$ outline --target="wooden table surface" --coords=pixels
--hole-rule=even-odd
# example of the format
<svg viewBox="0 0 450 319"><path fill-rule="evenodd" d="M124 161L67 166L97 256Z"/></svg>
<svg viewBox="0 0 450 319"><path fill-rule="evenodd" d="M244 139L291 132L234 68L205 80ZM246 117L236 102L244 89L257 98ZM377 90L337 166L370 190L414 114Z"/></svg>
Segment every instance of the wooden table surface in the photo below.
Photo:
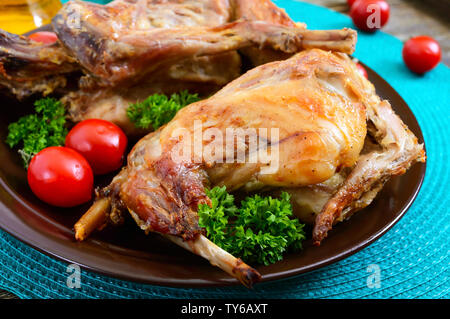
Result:
<svg viewBox="0 0 450 319"><path fill-rule="evenodd" d="M390 18L387 25L382 30L398 38L403 41L405 41L412 36L421 35L428 35L433 37L440 43L442 50L442 61L448 66L450 66L450 0L388 0L391 8L390 13ZM302 0L304 1L328 7L339 12L347 14L349 10L346 0ZM0 289L0 299L18 298L15 295Z"/></svg>

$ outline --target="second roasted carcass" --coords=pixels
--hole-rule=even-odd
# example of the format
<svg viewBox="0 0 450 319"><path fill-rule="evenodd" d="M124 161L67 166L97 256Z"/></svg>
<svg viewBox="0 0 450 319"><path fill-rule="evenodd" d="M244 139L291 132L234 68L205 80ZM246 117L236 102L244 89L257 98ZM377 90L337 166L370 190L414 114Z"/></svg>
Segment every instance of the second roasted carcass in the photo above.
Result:
<svg viewBox="0 0 450 319"><path fill-rule="evenodd" d="M294 196L308 187L325 184L345 170L350 171L336 185L316 214L313 235L314 242L319 245L334 223L350 211L367 206L389 177L404 173L414 162L426 160L423 147L393 111L388 103L378 97L372 84L361 75L348 55L313 49L304 51L284 61L265 64L249 71L209 98L190 105L180 111L170 123L140 140L128 156L128 164L109 186L99 191L97 201L75 226L77 240L83 240L95 229L109 220L116 221L127 210L142 230L161 234L187 249L208 259L212 264L220 267L248 286L259 279L258 272L216 246L205 237L204 230L198 225L197 206L202 203L210 204L204 188L225 185L230 191L289 190ZM377 143L372 150L362 153L368 134ZM244 136L228 135L231 129L245 131ZM259 157L262 151L267 155L268 161Z"/></svg>
<svg viewBox="0 0 450 319"><path fill-rule="evenodd" d="M61 88L65 88L69 79L74 76L73 80L77 81L81 73L79 65L59 44L47 44L34 42L25 37L8 33L0 29L0 88L5 88L20 100L25 98L35 93L41 93L45 95L52 93Z"/></svg>

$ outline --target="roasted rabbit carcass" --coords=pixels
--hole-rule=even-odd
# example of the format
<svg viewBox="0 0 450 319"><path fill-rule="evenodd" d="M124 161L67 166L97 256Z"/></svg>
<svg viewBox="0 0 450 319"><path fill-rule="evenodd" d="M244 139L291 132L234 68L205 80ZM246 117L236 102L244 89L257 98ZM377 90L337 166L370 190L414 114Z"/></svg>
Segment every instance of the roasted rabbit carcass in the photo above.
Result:
<svg viewBox="0 0 450 319"><path fill-rule="evenodd" d="M122 60L117 64L112 61L103 61L103 57L109 57L109 53L102 52L98 55L101 59L92 64L93 68L92 72L105 81L106 89L98 88L99 80L94 81L94 89L89 86L71 94L64 100L71 105L70 109L75 119L80 120L101 115L118 124L128 132L132 131L133 127L128 121L125 111L129 104L137 100L143 100L149 93L174 87L179 87L179 82L173 82L169 79L163 80L165 75L173 75L172 71L167 72L165 67L161 68L157 66L166 63L171 64L173 59L194 56L196 60L208 55L208 61L218 65L214 68L217 72L225 65L222 60L227 57L224 52L252 46L271 47L287 53L294 53L310 47L328 46L333 49L342 44L346 52L353 52L355 39L355 31L343 30L330 32L320 31L315 32L297 28L288 28L260 22L239 21L213 28L198 28L180 29L176 32L172 29L166 33L159 30L149 32L141 37L129 38L133 42L133 56L125 57L126 63ZM139 59L134 53L141 50L142 60L138 63ZM131 82L138 81L129 88L123 81ZM158 54L155 61L154 47L158 47ZM139 82L143 74L145 79ZM199 91L194 85L194 91ZM184 88L189 84L183 83ZM129 78L130 74L134 76Z"/></svg>
<svg viewBox="0 0 450 319"><path fill-rule="evenodd" d="M103 118L118 124L128 132L133 132L134 128L127 118L125 110L129 105L155 92L168 94L184 89L207 95L214 92L241 74L241 54L246 55L253 65L285 58L303 49L315 47L352 53L356 42L356 32L352 30L309 31L301 24L295 24L284 11L278 8L269 0L248 1L236 0L135 1L117 0L107 5L101 5L80 1L72 1L66 4L53 20L53 27L61 43L51 47L60 55L76 61L78 65L86 74L79 81L78 89L67 94L62 100L68 105L72 119L78 121L87 118ZM7 84L19 97L38 91L49 92L53 87L65 85L60 76L66 72L51 71L54 76L41 79L36 75L27 85L33 89L23 90L9 75L11 71L6 67L4 73ZM10 43L4 47L4 55L0 55L0 63L6 59L14 59L28 65L31 60L40 62L41 54L30 41L27 60L15 57L9 50ZM40 84L45 80L46 86Z"/></svg>
<svg viewBox="0 0 450 319"><path fill-rule="evenodd" d="M259 278L258 273L208 241L199 225L196 210L199 203L209 203L204 188L225 185L228 190L287 190L300 197L304 188L331 184L336 186L323 203L315 221L313 236L316 244L320 243L341 215L368 205L390 176L402 174L415 162L425 160L423 147L393 111L387 101L383 101L376 95L373 85L359 74L353 61L345 54L312 49L299 53L285 61L268 63L251 70L226 86L210 98L190 105L180 111L169 124L139 141L128 156L128 164L109 186L99 191L97 201L75 226L77 240L83 240L93 230L109 220L118 221L123 210L128 210L141 229L162 234L178 244L206 258L240 280L247 286ZM267 170L268 162L251 160L264 148L276 165ZM227 143L229 129L245 129L247 135L240 139L233 135L230 149ZM377 142L371 151L361 154L368 134ZM252 148L251 140L265 141ZM339 180L338 175L345 171L351 172ZM243 161L236 161L237 154L244 154ZM200 144L203 151L199 152L194 136ZM231 162L224 159L231 154ZM225 141L216 138L225 135ZM214 135L208 133L213 128Z"/></svg>

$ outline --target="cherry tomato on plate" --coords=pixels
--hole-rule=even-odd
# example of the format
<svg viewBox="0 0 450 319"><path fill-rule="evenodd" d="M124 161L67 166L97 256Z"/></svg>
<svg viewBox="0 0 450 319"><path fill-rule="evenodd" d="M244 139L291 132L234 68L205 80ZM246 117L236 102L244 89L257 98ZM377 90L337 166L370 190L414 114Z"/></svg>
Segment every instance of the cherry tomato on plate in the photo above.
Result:
<svg viewBox="0 0 450 319"><path fill-rule="evenodd" d="M85 158L77 152L69 148L57 146L45 148L33 157L29 165L27 175L29 185L36 196L45 202L52 205L62 207L72 207L82 204L91 200L93 192L93 173L91 168Z"/></svg>
<svg viewBox="0 0 450 319"><path fill-rule="evenodd" d="M359 73L365 77L367 79L368 79L368 75L366 70L360 63L356 63L356 67L357 67Z"/></svg>
<svg viewBox="0 0 450 319"><path fill-rule="evenodd" d="M438 42L432 38L427 36L418 36L412 38L405 43L402 52L403 58L405 63L410 70L418 74L422 74L432 69L440 62L441 56L441 49Z"/></svg>
<svg viewBox="0 0 450 319"><path fill-rule="evenodd" d="M108 121L99 119L90 119L80 122L71 129L66 138L65 145L77 151L85 157L93 169L94 174L105 174L118 169L122 166L127 145L127 138L124 132L116 125Z"/></svg>
<svg viewBox="0 0 450 319"><path fill-rule="evenodd" d="M354 24L362 31L370 32L374 32L384 26L387 22L389 18L390 9L389 5L386 1L382 0L356 0L351 7L350 14Z"/></svg>
<svg viewBox="0 0 450 319"><path fill-rule="evenodd" d="M36 32L28 36L30 39L36 42L39 42L49 44L55 43L57 41L57 37L55 33L54 32L42 31L38 31L40 32Z"/></svg>

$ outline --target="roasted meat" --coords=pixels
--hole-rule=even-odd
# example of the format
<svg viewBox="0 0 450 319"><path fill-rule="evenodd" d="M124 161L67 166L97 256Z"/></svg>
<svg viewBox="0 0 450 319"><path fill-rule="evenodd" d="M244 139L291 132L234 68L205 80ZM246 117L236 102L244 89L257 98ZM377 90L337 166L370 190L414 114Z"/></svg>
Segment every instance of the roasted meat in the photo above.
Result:
<svg viewBox="0 0 450 319"><path fill-rule="evenodd" d="M320 47L352 53L357 35L351 30L321 31L307 31L303 25L296 26L284 12L268 1L258 1L259 6L249 5L249 1L233 1L206 0L201 1L144 1L130 2L116 1L106 6L74 1L66 5L54 19L53 26L61 41L89 75L82 80L81 90L68 95L63 99L75 121L100 116L118 124L130 134L136 131L126 116L125 111L129 104L144 99L152 93L171 93L184 88L207 96L241 74L241 59L236 50L244 49L253 64L259 64L269 60L284 58L305 48ZM77 15L81 17L78 25L70 19Z"/></svg>
<svg viewBox="0 0 450 319"><path fill-rule="evenodd" d="M78 73L79 69L79 65L57 44L50 45L34 42L25 37L8 33L0 29L0 87L6 88L20 100L35 93L49 94L60 88L66 87L67 79L70 75Z"/></svg>
<svg viewBox="0 0 450 319"><path fill-rule="evenodd" d="M119 5L101 6L90 3L73 1L65 6L53 20L53 26L60 40L77 59L81 66L96 78L100 85L111 86L130 81L138 82L145 76L165 65L170 65L186 58L219 54L250 46L269 47L287 53L294 53L304 48L315 47L333 48L348 53L353 53L354 32L349 30L335 31L310 31L293 26L288 27L267 21L239 20L229 23L220 23L229 19L217 19L215 24L208 19L212 12L205 6L219 1L183 1L184 17L175 23L155 24L148 15L146 11L152 12L152 7L142 6L142 13L139 4L125 6ZM169 9L171 13L177 14L173 4L169 2L169 8L162 4L154 6L156 12ZM201 19L190 19L197 9ZM79 24L72 22L73 16L80 16Z"/></svg>
<svg viewBox="0 0 450 319"><path fill-rule="evenodd" d="M127 209L142 230L160 233L173 239L179 244L203 256L230 273L229 256L226 268L220 260L224 255L205 255L203 250L218 249L207 240L198 224L197 207L200 203L209 203L204 188L225 185L230 191L286 190L301 197L307 187L323 188L324 196L315 224L313 235L315 243L319 244L326 236L327 232L342 215L368 205L389 177L404 173L414 162L426 160L423 147L392 110L389 104L378 97L372 84L360 75L353 61L345 54L313 49L301 52L286 60L265 64L249 71L209 98L190 105L180 111L170 123L140 140L129 155L128 164L109 186L102 190L93 209L103 217L84 225L91 214L87 213L75 227L77 239L83 240L92 229L104 223L110 211L115 217ZM374 147L361 154L369 134L376 142ZM247 285L252 279L247 276L248 267L244 275L231 272ZM230 135L230 129L243 130L245 135ZM258 156L265 152L270 161ZM205 246L197 247L199 240ZM252 141L258 141L256 148Z"/></svg>

